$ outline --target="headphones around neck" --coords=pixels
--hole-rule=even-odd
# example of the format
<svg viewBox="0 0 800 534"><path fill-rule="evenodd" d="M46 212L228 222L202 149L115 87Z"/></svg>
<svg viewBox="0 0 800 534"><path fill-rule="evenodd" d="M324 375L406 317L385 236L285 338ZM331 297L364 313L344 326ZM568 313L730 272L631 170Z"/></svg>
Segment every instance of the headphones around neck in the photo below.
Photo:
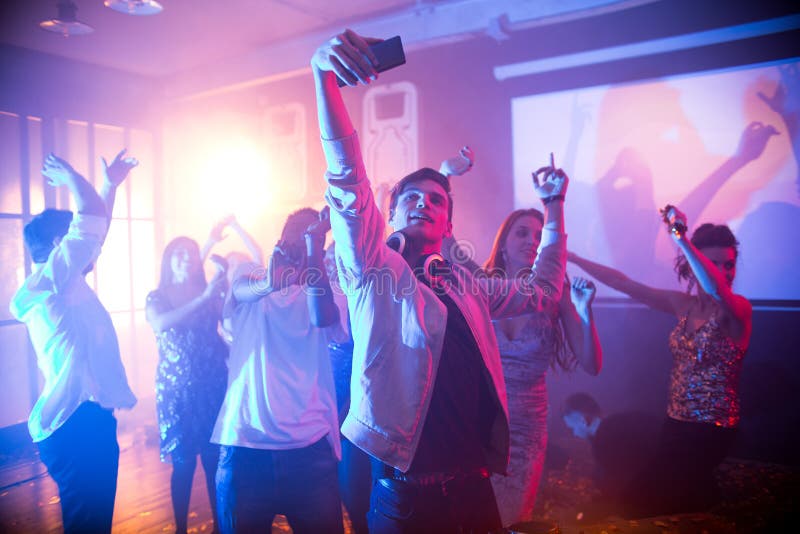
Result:
<svg viewBox="0 0 800 534"><path fill-rule="evenodd" d="M444 279L452 275L451 263L447 260L439 253L432 253L422 257L412 268L417 278L424 282L430 286L438 285ZM407 252L410 239L403 231L396 231L388 237L386 243L389 247L397 252L407 260L404 252Z"/></svg>

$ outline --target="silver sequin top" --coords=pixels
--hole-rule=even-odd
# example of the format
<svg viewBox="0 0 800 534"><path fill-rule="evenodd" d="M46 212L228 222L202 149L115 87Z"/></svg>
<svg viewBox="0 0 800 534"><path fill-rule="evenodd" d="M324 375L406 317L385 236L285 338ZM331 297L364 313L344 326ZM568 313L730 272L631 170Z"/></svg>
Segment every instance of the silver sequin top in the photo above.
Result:
<svg viewBox="0 0 800 534"><path fill-rule="evenodd" d="M687 316L682 317L670 336L669 343L674 360L670 378L668 416L678 420L709 423L724 427L737 427L740 418L739 385L742 364L746 349L738 346L733 339L725 334L719 324L715 313L711 318L693 333L687 333Z"/></svg>

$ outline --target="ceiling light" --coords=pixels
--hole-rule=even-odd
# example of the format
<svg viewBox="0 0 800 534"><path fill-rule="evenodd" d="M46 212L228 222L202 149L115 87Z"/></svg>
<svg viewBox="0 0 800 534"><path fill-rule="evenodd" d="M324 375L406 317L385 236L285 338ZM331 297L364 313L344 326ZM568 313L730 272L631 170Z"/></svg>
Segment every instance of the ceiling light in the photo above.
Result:
<svg viewBox="0 0 800 534"><path fill-rule="evenodd" d="M60 0L56 3L58 14L56 18L51 19L40 22L40 27L45 30L61 34L65 37L91 33L95 30L90 26L76 20L77 7L73 1L69 0Z"/></svg>
<svg viewBox="0 0 800 534"><path fill-rule="evenodd" d="M152 15L160 12L164 9L157 1L153 0L105 0L104 5L114 10L125 14L134 15Z"/></svg>

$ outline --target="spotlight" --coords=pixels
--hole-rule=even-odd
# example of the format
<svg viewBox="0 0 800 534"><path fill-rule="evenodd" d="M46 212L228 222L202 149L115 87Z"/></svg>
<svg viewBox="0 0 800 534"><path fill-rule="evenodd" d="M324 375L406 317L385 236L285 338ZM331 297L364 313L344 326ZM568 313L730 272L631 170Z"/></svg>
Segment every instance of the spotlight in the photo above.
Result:
<svg viewBox="0 0 800 534"><path fill-rule="evenodd" d="M105 0L104 5L118 12L131 15L151 15L160 13L164 8L155 0Z"/></svg>
<svg viewBox="0 0 800 534"><path fill-rule="evenodd" d="M40 22L39 26L44 30L60 34L65 37L92 33L95 30L90 26L76 20L77 7L73 1L69 0L59 0L56 4L58 13L56 18L51 19Z"/></svg>

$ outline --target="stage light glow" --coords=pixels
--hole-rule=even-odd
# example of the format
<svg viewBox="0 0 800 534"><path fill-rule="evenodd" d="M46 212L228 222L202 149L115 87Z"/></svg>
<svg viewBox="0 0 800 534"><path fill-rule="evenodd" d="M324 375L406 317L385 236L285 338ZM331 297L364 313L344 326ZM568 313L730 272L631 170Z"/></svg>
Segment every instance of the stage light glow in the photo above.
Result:
<svg viewBox="0 0 800 534"><path fill-rule="evenodd" d="M228 214L235 214L242 223L255 220L261 212L268 211L274 206L275 197L271 193L270 182L272 175L267 154L251 139L243 136L231 137L221 136L205 149L197 162L197 192L204 212L216 220Z"/></svg>

